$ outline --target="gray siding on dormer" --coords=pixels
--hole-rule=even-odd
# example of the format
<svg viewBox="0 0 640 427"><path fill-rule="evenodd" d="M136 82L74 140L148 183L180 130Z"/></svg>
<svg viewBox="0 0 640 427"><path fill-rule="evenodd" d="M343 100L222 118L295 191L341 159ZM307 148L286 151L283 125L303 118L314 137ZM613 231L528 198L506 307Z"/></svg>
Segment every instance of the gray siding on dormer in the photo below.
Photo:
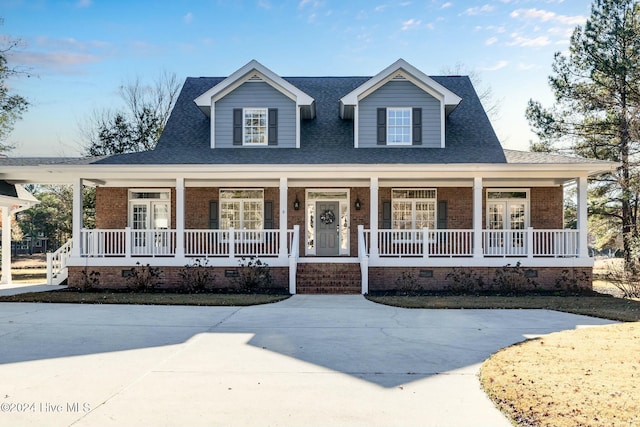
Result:
<svg viewBox="0 0 640 427"><path fill-rule="evenodd" d="M296 148L296 121L295 102L265 82L246 82L219 100L215 104L215 148L233 148L233 108L278 108L278 143L277 147L284 148Z"/></svg>
<svg viewBox="0 0 640 427"><path fill-rule="evenodd" d="M440 101L408 81L390 81L359 102L359 112L358 147L384 147L377 144L377 127L376 116L378 108L399 107L422 108L422 144L414 147L441 148L441 114Z"/></svg>

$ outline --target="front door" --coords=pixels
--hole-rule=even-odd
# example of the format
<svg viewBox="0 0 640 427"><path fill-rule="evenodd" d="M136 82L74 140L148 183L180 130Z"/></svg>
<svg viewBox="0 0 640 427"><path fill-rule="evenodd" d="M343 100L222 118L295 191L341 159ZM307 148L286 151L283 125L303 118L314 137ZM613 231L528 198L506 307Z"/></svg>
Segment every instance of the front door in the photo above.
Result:
<svg viewBox="0 0 640 427"><path fill-rule="evenodd" d="M132 239L133 243L132 253L135 255L146 255L154 253L166 253L169 246L168 235L163 231L158 231L168 229L169 223L169 205L165 202L133 202L131 208L131 223L133 231Z"/></svg>
<svg viewBox="0 0 640 427"><path fill-rule="evenodd" d="M316 256L339 256L340 238L339 234L340 230L340 220L339 203L334 201L320 201L316 203L317 220L316 227L316 239L317 243Z"/></svg>
<svg viewBox="0 0 640 427"><path fill-rule="evenodd" d="M514 255L523 254L525 250L526 207L524 202L518 201L502 201L498 202L490 201L487 206L488 212L488 227L489 231L488 242L488 254L505 255Z"/></svg>

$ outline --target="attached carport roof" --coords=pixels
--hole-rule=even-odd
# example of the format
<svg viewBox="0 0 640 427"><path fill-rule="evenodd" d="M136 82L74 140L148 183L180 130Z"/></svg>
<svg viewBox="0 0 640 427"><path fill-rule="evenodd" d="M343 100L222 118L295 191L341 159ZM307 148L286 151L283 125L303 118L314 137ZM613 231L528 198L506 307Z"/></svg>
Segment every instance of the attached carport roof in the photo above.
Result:
<svg viewBox="0 0 640 427"><path fill-rule="evenodd" d="M0 180L0 206L5 207L12 208L20 210L29 208L40 202L32 194L25 190L23 186L19 184L12 184L4 180Z"/></svg>

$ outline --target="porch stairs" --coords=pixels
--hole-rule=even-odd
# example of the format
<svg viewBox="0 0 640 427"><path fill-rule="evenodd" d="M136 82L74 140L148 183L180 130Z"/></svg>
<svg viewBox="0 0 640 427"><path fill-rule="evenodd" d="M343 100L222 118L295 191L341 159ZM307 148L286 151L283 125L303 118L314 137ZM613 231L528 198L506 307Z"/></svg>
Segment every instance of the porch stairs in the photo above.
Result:
<svg viewBox="0 0 640 427"><path fill-rule="evenodd" d="M68 275L67 260L71 254L72 246L72 240L69 240L57 250L53 253L47 253L47 268L46 272L48 285L60 285L66 280Z"/></svg>
<svg viewBox="0 0 640 427"><path fill-rule="evenodd" d="M360 265L357 263L300 263L297 265L296 284L296 293L301 294L361 294L361 278Z"/></svg>

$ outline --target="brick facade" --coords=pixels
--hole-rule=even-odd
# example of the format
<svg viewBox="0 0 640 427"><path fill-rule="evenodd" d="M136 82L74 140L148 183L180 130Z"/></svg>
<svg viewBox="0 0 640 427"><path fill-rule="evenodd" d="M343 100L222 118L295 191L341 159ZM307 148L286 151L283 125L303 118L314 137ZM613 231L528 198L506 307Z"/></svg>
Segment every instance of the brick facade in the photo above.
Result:
<svg viewBox="0 0 640 427"><path fill-rule="evenodd" d="M558 187L531 187L530 192L530 226L540 229L563 229L563 188ZM96 228L107 229L124 229L128 222L128 189L117 187L98 187L96 193ZM471 229L473 225L473 204L472 189L468 187L439 187L437 191L437 200L447 202L447 229ZM219 187L187 187L185 191L185 229L209 229L209 202L219 200ZM350 196L350 256L357 256L357 225L364 225L365 229L369 228L370 191L368 187L352 187L348 189ZM304 227L306 221L305 198L305 188L291 186L288 190L288 215L287 226L290 230L296 224L301 226L300 246L302 252L306 243ZM266 187L264 191L264 200L273 202L274 228L278 228L280 211L279 204L279 187ZM378 223L382 224L382 203L391 199L391 187L380 187L379 192L379 201ZM175 229L175 189L171 189L171 224ZM485 224L486 189L483 201L483 228ZM293 202L297 198L300 203L300 210L293 210ZM354 204L356 199L360 200L362 206L361 210L356 210Z"/></svg>
<svg viewBox="0 0 640 427"><path fill-rule="evenodd" d="M126 289L129 285L125 277L132 267L102 267L95 266L91 267L68 267L68 280L69 286L74 287L83 288L86 282L85 277L93 273L99 273L95 287L107 289ZM227 273L233 271L237 271L237 267L209 267L211 272L214 276L213 284L209 289L229 289L238 288L237 284L229 277ZM161 275L157 288L162 289L179 289L181 284L180 272L185 267L160 267ZM284 290L288 290L288 267L270 267L271 275L273 279L272 289Z"/></svg>
<svg viewBox="0 0 640 427"><path fill-rule="evenodd" d="M369 267L369 292L378 292L413 289L431 291L446 291L456 284L449 275L455 270L449 267L430 267ZM328 264L298 264L298 293L360 293L360 277L359 264ZM581 289L591 289L592 269L587 267L577 268L559 268L543 267L529 268L525 267L520 268L520 272L533 275L529 279L536 284L526 290L543 290L552 291L573 290L576 286ZM98 272L96 287L108 289L126 289L128 285L125 275L132 267L69 267L68 282L70 286L83 288L86 281L84 275ZM211 272L215 277L212 289L222 289L237 288L237 284L227 274L238 269L234 267L211 267ZM179 274L183 267L161 267L161 278L158 289L175 289L180 287L181 279ZM475 277L481 278L485 286L479 290L500 290L497 285L487 286L493 282L500 267L476 267L460 269L468 271L472 270ZM273 289L288 290L289 267L271 267L271 274L273 278Z"/></svg>
<svg viewBox="0 0 640 427"><path fill-rule="evenodd" d="M449 275L453 272L453 268L447 267L430 267L405 267L401 268L389 267L369 267L369 292L375 292L401 290L406 287L414 287L419 290L434 291L444 291L455 285L453 280ZM543 267L528 268L525 266L520 268L522 274L531 275L530 279L534 284L523 290L544 290L548 291L563 290L573 290L574 285L583 290L592 289L592 268L585 267L575 268L565 268ZM482 290L501 290L494 284L490 289L486 285L492 283L496 276L496 271L501 270L501 267L475 267L462 269L468 271L473 270L474 277L481 278L485 286ZM510 261L505 258L505 267Z"/></svg>

